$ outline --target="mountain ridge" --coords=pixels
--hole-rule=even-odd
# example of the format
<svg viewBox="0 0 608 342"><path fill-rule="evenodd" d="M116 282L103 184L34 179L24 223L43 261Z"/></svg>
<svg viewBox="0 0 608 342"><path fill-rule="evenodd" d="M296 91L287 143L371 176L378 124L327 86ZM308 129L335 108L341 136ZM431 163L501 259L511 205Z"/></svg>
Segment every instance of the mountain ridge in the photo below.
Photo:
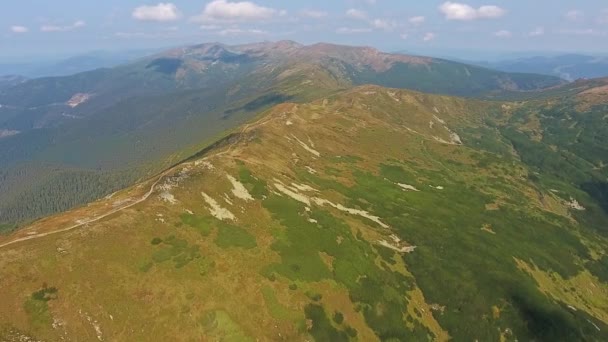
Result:
<svg viewBox="0 0 608 342"><path fill-rule="evenodd" d="M582 175L562 172L564 179L555 181L552 168L536 161L535 148L555 145L553 155L577 150L567 139L557 145L551 136L560 126L568 130L574 120L594 119L578 123L583 130L597 127L596 116L606 112L592 110L576 113L569 100L562 97L522 102L498 102L437 95L369 85L348 89L305 102L283 102L265 110L251 123L234 130L232 138L155 177L85 207L44 219L1 240L3 244L17 238L28 239L0 248L0 267L3 271L0 316L0 336L14 334L36 338L100 336L105 339L183 338L190 339L386 340L390 339L571 340L604 339L608 323L606 275L601 266L608 243L603 228L608 216L591 196L572 184ZM78 224L75 229L37 238L27 238ZM564 120L558 109L560 104L568 104L570 120ZM584 143L591 151L602 146L602 141ZM587 166L582 172L606 174ZM160 316L167 327L155 325Z"/></svg>
<svg viewBox="0 0 608 342"><path fill-rule="evenodd" d="M101 69L65 77L53 77L30 80L0 92L0 165L0 174L8 183L17 182L16 174L40 174L51 164L53 171L47 176L30 182L31 186L21 185L19 197L0 194L0 222L14 224L69 208L115 191L117 187L107 185L114 180L121 186L153 174L198 150L203 141L209 142L231 128L245 123L261 110L285 101L306 101L365 83L479 97L488 92L503 93L505 89L530 89L561 83L557 78L529 75L511 75L447 62L431 63L426 58L387 54L368 47L353 47L325 44L306 46L287 41L231 46L213 43L175 49L140 59L135 62L109 69ZM67 196L60 206L48 205L56 184L62 184L62 196ZM69 179L87 189L69 189Z"/></svg>

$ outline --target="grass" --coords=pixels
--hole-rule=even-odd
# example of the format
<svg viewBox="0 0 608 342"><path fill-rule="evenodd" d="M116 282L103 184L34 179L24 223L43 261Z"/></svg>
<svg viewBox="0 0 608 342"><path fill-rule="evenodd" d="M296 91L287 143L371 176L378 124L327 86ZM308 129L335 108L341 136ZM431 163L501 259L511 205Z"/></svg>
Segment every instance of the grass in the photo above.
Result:
<svg viewBox="0 0 608 342"><path fill-rule="evenodd" d="M221 222L217 223L218 227L218 232L217 236L215 240L216 245L220 247L225 249L230 248L237 248L250 249L255 248L257 244L254 236L245 229L240 227L228 224Z"/></svg>
<svg viewBox="0 0 608 342"><path fill-rule="evenodd" d="M314 337L316 341L333 341L337 342L344 341L351 341L347 333L336 328L331 322L327 316L325 311L322 306L314 304L310 304L305 307L306 318L312 321L312 326L309 330L309 333Z"/></svg>
<svg viewBox="0 0 608 342"><path fill-rule="evenodd" d="M187 240L178 238L173 235L166 238L157 244L157 250L152 253L151 261L156 264L161 264L171 260L174 264L174 268L178 269L183 267L194 261L202 258L199 247L196 245L189 245ZM147 272L151 267L151 263L148 262L143 264L139 269L143 272Z"/></svg>
<svg viewBox="0 0 608 342"><path fill-rule="evenodd" d="M13 312L18 312L12 298L18 298L28 266L66 292L70 302L97 317L101 309L115 315L115 320L101 322L108 339L142 340L178 337L187 340L274 340L279 336L285 340L447 340L574 340L606 340L605 239L582 218L597 214L593 208L575 214L561 203L572 196L593 204L593 198L571 182L552 175L529 160L552 149L534 150L537 142L522 140L520 148L534 148L526 158L518 159L508 139L529 139L516 132L507 138L499 124L487 125L481 119L472 125L465 101L407 93L399 104L376 89L377 96L339 95L321 103L276 109L277 118L252 129L258 139L232 144L229 157L213 156L214 170L193 168L186 182L172 190L181 203L172 206L152 199L124 213L95 224L88 230L96 239L81 238L58 258L56 244L42 245L18 257L10 255L2 267L7 270L7 292L0 295L9 309L0 308L0 316L9 321ZM239 179L257 200L222 204L237 215L234 221L223 222L206 216L199 188L219 196L230 191L224 174L234 174L235 161ZM386 229L363 217L313 203L306 205L276 192L274 180L311 186L320 191L299 191L377 216L390 227ZM435 105L449 126L463 135L464 146L450 146L433 142L429 125ZM323 156L314 159L289 145L283 136L298 129L305 130ZM393 234L416 249L408 254L380 246L379 240L392 241ZM30 298L30 312L44 312L44 303ZM298 123L286 128L284 115L299 115ZM133 327L133 332L115 335L123 323ZM421 191L403 191L396 183L411 184ZM169 224L153 221L160 210ZM94 303L76 295L89 290ZM552 158L572 157L568 154L545 156L553 166ZM197 215L182 214L186 207L197 211ZM114 284L121 285L121 291L109 292ZM565 159L577 168L581 160ZM111 311L118 306L129 316ZM134 277L135 266L145 273ZM38 337L53 340L49 332ZM64 312L59 304L51 311ZM310 175L306 166L319 172ZM312 116L324 118L320 125Z"/></svg>
<svg viewBox="0 0 608 342"><path fill-rule="evenodd" d="M51 313L49 311L48 302L57 298L58 289L54 287L44 287L44 288L35 292L28 298L26 300L24 304L24 308L29 318L32 325L37 328L46 327L50 326L53 321Z"/></svg>
<svg viewBox="0 0 608 342"><path fill-rule="evenodd" d="M217 340L231 341L246 342L255 340L245 334L241 327L231 317L228 313L222 310L215 311L210 311L204 314L200 321L203 328L206 332L210 333L211 336L215 336Z"/></svg>
<svg viewBox="0 0 608 342"><path fill-rule="evenodd" d="M279 302L276 296L275 291L276 290L269 286L265 286L261 288L261 292L264 298L266 306L268 309L272 317L278 320L287 320L294 321L299 320L301 315L297 312L290 309Z"/></svg>
<svg viewBox="0 0 608 342"><path fill-rule="evenodd" d="M213 220L210 218L198 216L186 213L180 215L181 222L186 225L197 230L203 237L209 236L212 230L212 224Z"/></svg>
<svg viewBox="0 0 608 342"><path fill-rule="evenodd" d="M254 177L250 171L245 166L241 166L239 170L239 179L244 185L252 196L258 200L263 198L268 195L267 184L266 182L260 179Z"/></svg>

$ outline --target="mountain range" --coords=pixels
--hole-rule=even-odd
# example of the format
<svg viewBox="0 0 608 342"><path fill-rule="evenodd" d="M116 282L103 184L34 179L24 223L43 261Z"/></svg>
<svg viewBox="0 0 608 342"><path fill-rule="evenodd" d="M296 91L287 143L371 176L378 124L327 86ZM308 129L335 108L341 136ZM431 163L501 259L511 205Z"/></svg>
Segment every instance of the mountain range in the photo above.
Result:
<svg viewBox="0 0 608 342"><path fill-rule="evenodd" d="M0 239L0 341L44 340L405 341L411 340L548 341L599 341L608 339L608 78L567 82L553 76L506 73L433 58L387 54L370 48L276 42L231 46L214 43L174 49L123 66L64 77L29 80L0 91L0 126L7 134L0 139L2 175L0 203L6 231Z"/></svg>
<svg viewBox="0 0 608 342"><path fill-rule="evenodd" d="M131 50L115 52L109 51L95 51L66 58L48 57L41 59L39 57L31 61L17 61L12 59L0 61L0 75L12 75L17 74L29 78L51 77L58 76L68 76L77 73L89 71L101 68L109 68L129 63L158 51L158 49L152 49L150 50Z"/></svg>
<svg viewBox="0 0 608 342"><path fill-rule="evenodd" d="M232 46L215 43L173 49L110 69L99 69L70 76L32 79L0 91L0 180L0 221L10 227L17 223L70 208L108 194L138 179L149 176L195 153L230 129L248 121L263 109L285 101L305 101L357 85L370 84L465 96L498 96L506 92L526 92L562 84L558 77L506 73L437 59L384 53L372 48L320 44L305 46L289 41ZM63 195L59 201L55 196L58 191Z"/></svg>
<svg viewBox="0 0 608 342"><path fill-rule="evenodd" d="M473 62L473 64L506 72L514 72L533 73L557 76L570 81L583 78L595 78L608 77L608 57L582 55L574 54L565 54L567 55L548 56L550 57L542 56L503 60L492 62Z"/></svg>

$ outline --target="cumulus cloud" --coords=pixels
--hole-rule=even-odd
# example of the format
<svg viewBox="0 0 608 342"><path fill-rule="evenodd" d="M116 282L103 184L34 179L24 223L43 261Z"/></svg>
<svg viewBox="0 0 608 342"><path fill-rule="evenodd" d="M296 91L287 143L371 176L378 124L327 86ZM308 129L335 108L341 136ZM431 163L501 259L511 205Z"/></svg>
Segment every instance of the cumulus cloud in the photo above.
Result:
<svg viewBox="0 0 608 342"><path fill-rule="evenodd" d="M528 36L533 37L543 36L545 34L545 30L544 27L538 27L528 33Z"/></svg>
<svg viewBox="0 0 608 342"><path fill-rule="evenodd" d="M341 27L336 30L336 33L341 34L350 34L367 33L372 32L372 29L370 28L355 28L345 27Z"/></svg>
<svg viewBox="0 0 608 342"><path fill-rule="evenodd" d="M300 13L301 16L315 19L320 19L328 16L328 13L324 11L312 10L304 10L300 11Z"/></svg>
<svg viewBox="0 0 608 342"><path fill-rule="evenodd" d="M396 28L397 24L393 21L388 20L384 19L375 19L370 21L370 25L374 28L383 30L388 31L390 31Z"/></svg>
<svg viewBox="0 0 608 342"><path fill-rule="evenodd" d="M174 21L180 18L181 14L177 7L172 3L158 3L160 4L149 6L146 5L135 8L132 13L132 18L143 21L152 21L163 22Z"/></svg>
<svg viewBox="0 0 608 342"><path fill-rule="evenodd" d="M346 11L346 15L348 18L362 20L366 20L367 18L368 17L366 12L361 10L351 8Z"/></svg>
<svg viewBox="0 0 608 342"><path fill-rule="evenodd" d="M371 27L367 30L379 29L378 30L392 31L399 26L395 21L387 19L375 18L369 18L368 13L364 11L352 8L346 11L346 17L351 19L363 21L368 22L366 23Z"/></svg>
<svg viewBox="0 0 608 342"><path fill-rule="evenodd" d="M579 21L583 19L584 17L584 12L583 12L579 10L571 10L565 13L565 18L570 21Z"/></svg>
<svg viewBox="0 0 608 342"><path fill-rule="evenodd" d="M511 38L513 33L507 30L501 30L494 33L495 36L501 38Z"/></svg>
<svg viewBox="0 0 608 342"><path fill-rule="evenodd" d="M469 5L461 3L457 3L448 1L442 4L439 9L444 15L447 20L456 20L467 21L479 19L487 19L503 17L507 12L500 7L492 5L485 5L478 8L475 8Z"/></svg>
<svg viewBox="0 0 608 342"><path fill-rule="evenodd" d="M427 32L423 37L423 41L426 42L428 42L434 40L436 38L436 34L431 32Z"/></svg>
<svg viewBox="0 0 608 342"><path fill-rule="evenodd" d="M51 24L41 26L39 31L46 32L63 32L70 31L86 26L85 22L81 20L79 20L70 25L49 25Z"/></svg>
<svg viewBox="0 0 608 342"><path fill-rule="evenodd" d="M286 15L285 11L275 9L261 6L249 1L233 2L225 0L214 0L206 5L202 14L194 19L200 21L236 22L239 21L254 21L271 19L272 17Z"/></svg>
<svg viewBox="0 0 608 342"><path fill-rule="evenodd" d="M408 19L409 23L413 24L414 25L420 25L426 21L426 18L423 16L413 16L415 17L411 17Z"/></svg>
<svg viewBox="0 0 608 342"><path fill-rule="evenodd" d="M16 33L25 33L29 32L29 29L27 27L19 25L14 25L10 27L11 32Z"/></svg>
<svg viewBox="0 0 608 342"><path fill-rule="evenodd" d="M221 26L215 25L201 25L200 28L201 30L210 31L217 30L221 28Z"/></svg>

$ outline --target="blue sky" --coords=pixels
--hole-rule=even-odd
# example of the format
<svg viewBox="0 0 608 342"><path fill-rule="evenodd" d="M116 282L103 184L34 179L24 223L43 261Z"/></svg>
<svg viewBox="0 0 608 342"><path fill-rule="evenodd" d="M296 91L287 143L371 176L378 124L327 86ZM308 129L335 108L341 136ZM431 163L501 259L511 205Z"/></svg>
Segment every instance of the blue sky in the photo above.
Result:
<svg viewBox="0 0 608 342"><path fill-rule="evenodd" d="M66 55L95 50L120 50L171 46L212 41L231 43L289 39L304 43L312 43L322 41L355 45L370 45L387 51L404 50L415 52L434 51L451 51L455 54L465 54L472 51L546 51L608 53L608 0L458 0L454 1L416 0L254 0L250 1L230 0L167 0L163 1L117 0L92 1L74 0L21 0L7 2L0 13L0 57Z"/></svg>

